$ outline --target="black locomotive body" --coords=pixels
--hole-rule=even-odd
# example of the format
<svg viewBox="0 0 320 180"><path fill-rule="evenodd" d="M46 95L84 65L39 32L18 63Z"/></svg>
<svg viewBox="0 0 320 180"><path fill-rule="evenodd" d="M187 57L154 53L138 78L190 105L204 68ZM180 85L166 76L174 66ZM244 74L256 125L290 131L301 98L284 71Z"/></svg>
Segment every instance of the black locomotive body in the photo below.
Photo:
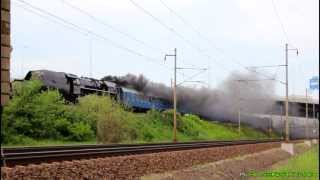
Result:
<svg viewBox="0 0 320 180"><path fill-rule="evenodd" d="M119 101L124 104L137 110L143 110L143 111L151 109L162 110L171 109L172 105L169 101L155 97L144 96L143 94L135 90L120 86L113 82L84 77L79 77L75 75L62 72L58 72L46 70L39 70L35 71L31 71L26 75L25 80L30 80L35 79L40 80L43 84L45 88L51 88L58 89L66 99L75 103L79 96L84 96L89 94L108 95Z"/></svg>

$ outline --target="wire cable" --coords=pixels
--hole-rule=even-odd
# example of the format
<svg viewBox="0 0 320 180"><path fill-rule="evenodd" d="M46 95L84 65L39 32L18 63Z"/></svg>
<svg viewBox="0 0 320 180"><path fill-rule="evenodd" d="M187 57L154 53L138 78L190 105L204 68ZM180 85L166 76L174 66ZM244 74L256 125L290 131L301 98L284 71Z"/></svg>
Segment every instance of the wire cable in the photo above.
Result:
<svg viewBox="0 0 320 180"><path fill-rule="evenodd" d="M191 41L187 39L173 28L174 27L171 27L162 21L157 17L155 16L144 8L134 1L133 0L129 0L135 7L147 15L151 17L151 18L162 26L169 31L178 37L186 43L191 47L195 49L195 50L201 54L205 55L207 58L212 59L217 62L220 66L226 69L226 67L225 67L214 59L209 55L204 53L204 51L200 48L192 43Z"/></svg>
<svg viewBox="0 0 320 180"><path fill-rule="evenodd" d="M278 20L282 30L284 36L286 41L290 44L291 44L289 38L289 37L282 21L279 14L275 3L274 0L271 0L274 12L277 17Z"/></svg>
<svg viewBox="0 0 320 180"><path fill-rule="evenodd" d="M191 80L201 74L205 72L207 70L203 70L193 75L186 78L181 82L178 84L176 85L180 85L185 82Z"/></svg>
<svg viewBox="0 0 320 180"><path fill-rule="evenodd" d="M116 32L121 34L126 37L141 44L142 45L151 49L156 50L158 51L159 49L154 47L147 43L141 40L140 40L133 36L128 33L121 30L112 25L111 25L104 20L102 20L93 15L86 11L64 0L60 0L62 3L75 10L85 15L94 21ZM161 49L160 51L164 54L164 53Z"/></svg>
<svg viewBox="0 0 320 180"><path fill-rule="evenodd" d="M160 53L165 54L165 52L159 48L157 48L149 44L144 41L137 38L124 31L123 31L108 23L104 20L102 20L88 12L70 3L65 0L60 0L62 3L71 8L83 14L91 19L96 22L116 32L121 34L126 37L134 41L135 41L144 46L147 47L156 51L160 51ZM195 65L191 65L194 67L195 67Z"/></svg>
<svg viewBox="0 0 320 180"><path fill-rule="evenodd" d="M205 36L190 23L183 17L180 15L166 4L163 0L159 0L163 6L167 8L170 12L183 22L185 25L190 27L195 33L196 34L201 38L207 41L209 45L217 51L222 54L225 54L223 50L222 49L217 47L212 41ZM271 78L271 77L264 74L260 72L252 70L249 68L245 66L233 58L229 59L231 60L236 64L251 72L253 72L259 75L263 76L267 78ZM279 80L275 79L275 81L277 81L283 84L283 82Z"/></svg>
<svg viewBox="0 0 320 180"><path fill-rule="evenodd" d="M170 69L172 69L164 64L158 63L157 59L145 55L141 53L121 45L104 36L94 32L94 31L81 27L75 24L64 19L44 10L29 3L23 0L15 0L22 3L32 9L32 10L29 9L20 5L17 6L37 15L48 20L52 22L57 23L72 30L76 31L87 36L90 35L98 39L106 41L115 47L122 50L135 55L138 56L143 57L143 58ZM184 76L187 76L183 73L178 73Z"/></svg>

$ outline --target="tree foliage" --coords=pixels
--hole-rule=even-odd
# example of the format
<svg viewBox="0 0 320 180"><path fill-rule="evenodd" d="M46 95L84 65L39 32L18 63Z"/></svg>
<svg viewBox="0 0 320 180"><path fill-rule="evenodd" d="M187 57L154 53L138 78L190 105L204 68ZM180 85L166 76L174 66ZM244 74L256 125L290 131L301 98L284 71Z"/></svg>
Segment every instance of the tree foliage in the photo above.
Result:
<svg viewBox="0 0 320 180"><path fill-rule="evenodd" d="M60 93L56 90L48 90L44 89L40 81L35 80L15 83L13 87L13 97L9 103L3 110L1 132L1 142L7 144L34 144L35 141L42 140L75 141L86 141L96 139L100 143L119 143L142 142L165 142L172 141L173 115L173 110L168 110L161 112L155 110L151 110L145 113L135 113L117 102L113 99L107 96L88 95L80 98L77 104L65 102ZM198 116L188 114L182 115L177 113L177 133L179 141L219 139L234 139L265 138L265 134L244 127L243 131L244 133L238 134L237 129L232 127L230 128L220 124L201 120Z"/></svg>
<svg viewBox="0 0 320 180"><path fill-rule="evenodd" d="M95 130L93 123L90 124L90 117L89 117L73 105L67 105L57 90L43 90L42 85L40 81L27 81L23 82L18 82L14 84L13 97L8 105L3 110L1 132L2 142L6 143L13 144L18 140L23 141L24 137L28 143L30 139L36 140L41 139L58 139L78 141L87 140L94 137Z"/></svg>

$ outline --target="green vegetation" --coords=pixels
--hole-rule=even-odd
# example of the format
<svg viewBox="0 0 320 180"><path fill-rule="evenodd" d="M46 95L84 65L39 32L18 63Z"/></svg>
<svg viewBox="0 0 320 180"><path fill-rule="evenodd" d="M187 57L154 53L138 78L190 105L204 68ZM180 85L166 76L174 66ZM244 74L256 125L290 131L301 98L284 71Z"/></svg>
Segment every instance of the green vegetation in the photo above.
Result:
<svg viewBox="0 0 320 180"><path fill-rule="evenodd" d="M65 141L86 141L94 139L96 127L95 120L91 115L84 112L72 105L65 104L63 99L57 90L41 91L42 84L38 81L29 81L27 82L19 82L14 84L13 98L8 105L3 109L1 129L1 142L5 144L19 144L23 145L36 144L38 140L48 140L46 139Z"/></svg>
<svg viewBox="0 0 320 180"><path fill-rule="evenodd" d="M13 99L4 109L2 117L1 142L6 145L39 145L90 142L91 143L121 143L144 142L163 142L172 140L172 124L173 114L171 110L160 112L153 110L143 113L134 113L127 108L122 106L109 97L92 95L79 98L79 103L75 104L65 102L57 90L41 90L41 83L37 81L14 83ZM178 137L179 141L204 140L222 140L245 139L268 138L266 134L245 126L242 127L242 132L239 134L236 127L219 123L204 121L194 115L178 115L177 121Z"/></svg>
<svg viewBox="0 0 320 180"><path fill-rule="evenodd" d="M303 154L297 155L293 157L288 160L283 164L275 166L272 170L266 171L263 173L271 176L267 177L264 177L264 179L280 179L278 178L285 179L319 179L318 174L319 176L319 146L317 145L318 146L314 147ZM274 177L277 175L279 177Z"/></svg>
<svg viewBox="0 0 320 180"><path fill-rule="evenodd" d="M4 147L9 148L13 147L17 147L26 146L26 147L33 146L63 146L68 145L66 146L73 145L93 145L97 144L96 140L95 139L87 141L71 141L61 140L45 139L41 139L33 140L33 139L30 141L24 141L24 143L19 143L11 144L13 143L5 144L4 143Z"/></svg>

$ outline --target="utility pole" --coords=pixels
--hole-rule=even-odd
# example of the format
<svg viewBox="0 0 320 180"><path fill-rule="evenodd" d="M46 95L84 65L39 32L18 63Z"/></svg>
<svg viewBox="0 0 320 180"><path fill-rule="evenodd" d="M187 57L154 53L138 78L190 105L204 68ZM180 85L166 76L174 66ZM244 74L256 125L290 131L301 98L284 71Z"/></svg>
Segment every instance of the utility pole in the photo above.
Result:
<svg viewBox="0 0 320 180"><path fill-rule="evenodd" d="M177 70L185 69L194 70L198 70L205 71L209 69L203 68L191 68L177 67L177 50L175 47L174 52L174 54L166 54L164 59L166 62L166 58L169 56L173 56L174 58L174 74L173 91L173 95L174 109L173 126L173 142L177 142L177 116L176 118L177 110L177 97L176 93L177 89L177 86L180 85L185 82L192 82L190 81L186 81L186 80L182 82L177 85ZM198 75L200 74L198 73L190 77L189 78L189 79L193 78ZM201 82L199 81L192 81L195 82Z"/></svg>
<svg viewBox="0 0 320 180"><path fill-rule="evenodd" d="M289 86L288 88L288 51L291 50L295 50L298 56L298 49L294 48L295 49L290 49L289 50L288 45L286 42L285 47L285 59L286 75L286 80L285 84L286 86L286 90L285 107L285 130L286 134L284 135L286 135L285 140L288 142L290 140L289 127L289 105L288 90Z"/></svg>
<svg viewBox="0 0 320 180"><path fill-rule="evenodd" d="M282 140L284 137L284 133L283 129L285 128L283 128L285 125L283 123L283 104L280 104L280 120L281 124L280 128L282 125L282 131L281 130Z"/></svg>
<svg viewBox="0 0 320 180"><path fill-rule="evenodd" d="M208 66L208 88L210 89L211 76L210 69L211 71L210 67L210 63Z"/></svg>
<svg viewBox="0 0 320 180"><path fill-rule="evenodd" d="M238 100L238 132L240 135L241 129L241 97L240 88L241 90L240 85L240 81L238 81L238 90L239 94L238 97L239 95Z"/></svg>
<svg viewBox="0 0 320 180"><path fill-rule="evenodd" d="M176 74L177 66L176 68L177 62L177 50L175 47L174 52L174 58L175 56L174 63L174 122L173 137L173 142L177 142L177 132L176 123L177 125L176 120L177 103L176 90Z"/></svg>
<svg viewBox="0 0 320 180"><path fill-rule="evenodd" d="M165 55L165 61L167 56L174 56L174 75L173 92L174 109L173 126L173 142L177 142L177 129L176 124L177 126L176 119L177 104L176 91L176 86L177 88L176 80L177 64L177 50L175 47L174 52L174 54Z"/></svg>
<svg viewBox="0 0 320 180"><path fill-rule="evenodd" d="M241 129L241 111L240 104L239 102L238 115L238 132L240 135Z"/></svg>
<svg viewBox="0 0 320 180"><path fill-rule="evenodd" d="M304 135L306 135L306 139L310 138L309 137L308 126L308 114L309 116L308 111L308 91L306 87L306 104L305 111L306 115L305 113L306 118L305 123L306 134Z"/></svg>
<svg viewBox="0 0 320 180"><path fill-rule="evenodd" d="M272 133L273 124L273 120L272 111L270 117L269 130L269 137L271 137Z"/></svg>
<svg viewBox="0 0 320 180"><path fill-rule="evenodd" d="M285 47L285 59L286 75L286 91L285 108L285 135L286 141L289 141L289 130L288 109L288 44L286 44Z"/></svg>

